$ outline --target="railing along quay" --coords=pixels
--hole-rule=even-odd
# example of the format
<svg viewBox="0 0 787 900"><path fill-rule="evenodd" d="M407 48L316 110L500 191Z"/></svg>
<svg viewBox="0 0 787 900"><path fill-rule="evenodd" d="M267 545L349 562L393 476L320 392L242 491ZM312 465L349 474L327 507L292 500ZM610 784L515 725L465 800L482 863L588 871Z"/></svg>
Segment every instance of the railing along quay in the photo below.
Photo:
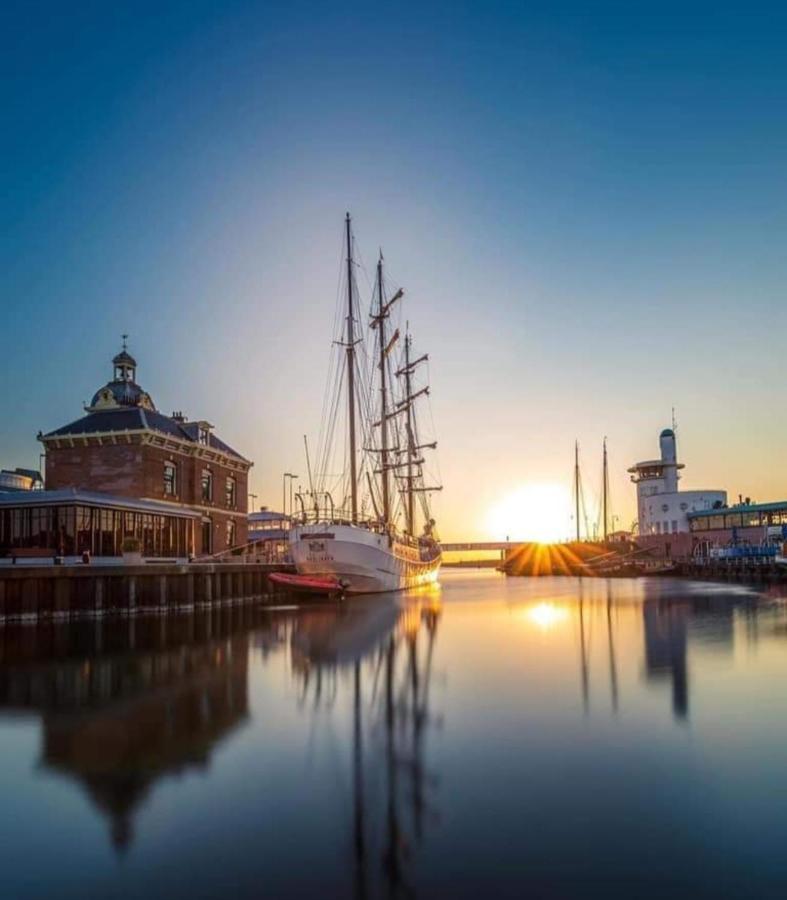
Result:
<svg viewBox="0 0 787 900"><path fill-rule="evenodd" d="M0 566L0 624L16 621L65 620L113 615L168 614L213 606L247 602L273 597L278 591L268 577L271 572L290 570L288 566L280 564L218 562L214 563L193 562L186 564L50 565Z"/></svg>

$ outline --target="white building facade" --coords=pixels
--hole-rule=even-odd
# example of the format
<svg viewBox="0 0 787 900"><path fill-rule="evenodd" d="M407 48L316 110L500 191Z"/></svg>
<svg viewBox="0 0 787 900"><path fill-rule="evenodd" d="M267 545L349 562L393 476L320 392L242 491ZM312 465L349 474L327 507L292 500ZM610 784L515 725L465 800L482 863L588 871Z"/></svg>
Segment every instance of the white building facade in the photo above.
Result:
<svg viewBox="0 0 787 900"><path fill-rule="evenodd" d="M632 480L637 486L637 499L639 534L644 535L682 533L689 531L688 513L714 509L727 505L727 491L717 490L698 490L680 491L678 487L679 471L685 467L677 459L675 431L665 428L660 435L660 447L661 455L659 459L640 462L628 469Z"/></svg>

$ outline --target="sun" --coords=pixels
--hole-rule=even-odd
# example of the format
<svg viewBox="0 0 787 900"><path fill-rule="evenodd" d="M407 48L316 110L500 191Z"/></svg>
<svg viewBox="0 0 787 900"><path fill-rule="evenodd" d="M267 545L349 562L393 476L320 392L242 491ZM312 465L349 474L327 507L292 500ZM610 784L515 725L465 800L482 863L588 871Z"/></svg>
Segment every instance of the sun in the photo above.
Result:
<svg viewBox="0 0 787 900"><path fill-rule="evenodd" d="M490 509L487 519L487 531L498 540L507 538L513 541L533 541L541 543L552 543L567 539L571 529L571 498L567 489L560 484L532 483L521 486Z"/></svg>

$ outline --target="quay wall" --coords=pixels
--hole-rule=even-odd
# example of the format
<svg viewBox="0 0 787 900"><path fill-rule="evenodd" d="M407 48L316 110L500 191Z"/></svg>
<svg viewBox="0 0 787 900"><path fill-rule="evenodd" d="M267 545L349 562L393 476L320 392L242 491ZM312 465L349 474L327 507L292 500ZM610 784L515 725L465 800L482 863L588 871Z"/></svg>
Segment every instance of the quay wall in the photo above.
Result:
<svg viewBox="0 0 787 900"><path fill-rule="evenodd" d="M286 566L260 564L193 563L180 565L119 565L25 566L0 568L0 625L10 622L34 622L50 620L67 620L115 615L128 616L142 613L162 615L274 597L278 591L269 578L271 572L288 570Z"/></svg>

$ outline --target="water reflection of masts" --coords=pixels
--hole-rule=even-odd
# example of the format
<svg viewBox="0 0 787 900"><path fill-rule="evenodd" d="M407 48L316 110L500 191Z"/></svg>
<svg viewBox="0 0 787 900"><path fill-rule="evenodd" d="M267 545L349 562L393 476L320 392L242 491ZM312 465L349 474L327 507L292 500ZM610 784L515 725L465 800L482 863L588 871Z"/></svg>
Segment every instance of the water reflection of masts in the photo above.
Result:
<svg viewBox="0 0 787 900"><path fill-rule="evenodd" d="M609 658L610 682L610 689L613 712L618 713L618 686L616 662L612 620L612 597L611 582L608 578L606 583L607 615L607 627Z"/></svg>
<svg viewBox="0 0 787 900"><path fill-rule="evenodd" d="M583 581L580 577L579 582L579 612L580 634L581 668L582 693L584 713L589 713L589 671L585 633L584 608L584 592Z"/></svg>
<svg viewBox="0 0 787 900"><path fill-rule="evenodd" d="M354 667L353 740L353 775L354 797L354 845L355 867L355 892L357 897L364 898L367 894L366 855L364 817L363 751L362 728L361 679L360 661L356 661Z"/></svg>
<svg viewBox="0 0 787 900"><path fill-rule="evenodd" d="M298 699L306 699L311 688L317 705L320 680L311 668L326 668L335 685L337 668L350 662L353 670L353 688L351 733L354 893L359 899L375 893L373 879L382 870L390 897L414 892L407 881L406 864L410 844L402 813L410 806L415 839L421 838L430 780L424 762L424 734L431 719L428 706L435 638L440 613L438 607L413 604L400 613L397 620L385 618L378 603L365 609L357 606L335 616L332 627L326 627L326 617L312 617L310 635L308 621L304 621L293 637L295 671L305 680ZM371 676L370 711L380 710L382 730L382 752L369 754L370 720L364 720L363 663ZM373 779L365 778L365 763L371 760L383 763L383 805L382 832L375 830ZM425 626L428 636L424 653L420 639L420 629ZM354 631L357 641L342 640L341 632ZM381 862L380 868L369 865L375 858Z"/></svg>

